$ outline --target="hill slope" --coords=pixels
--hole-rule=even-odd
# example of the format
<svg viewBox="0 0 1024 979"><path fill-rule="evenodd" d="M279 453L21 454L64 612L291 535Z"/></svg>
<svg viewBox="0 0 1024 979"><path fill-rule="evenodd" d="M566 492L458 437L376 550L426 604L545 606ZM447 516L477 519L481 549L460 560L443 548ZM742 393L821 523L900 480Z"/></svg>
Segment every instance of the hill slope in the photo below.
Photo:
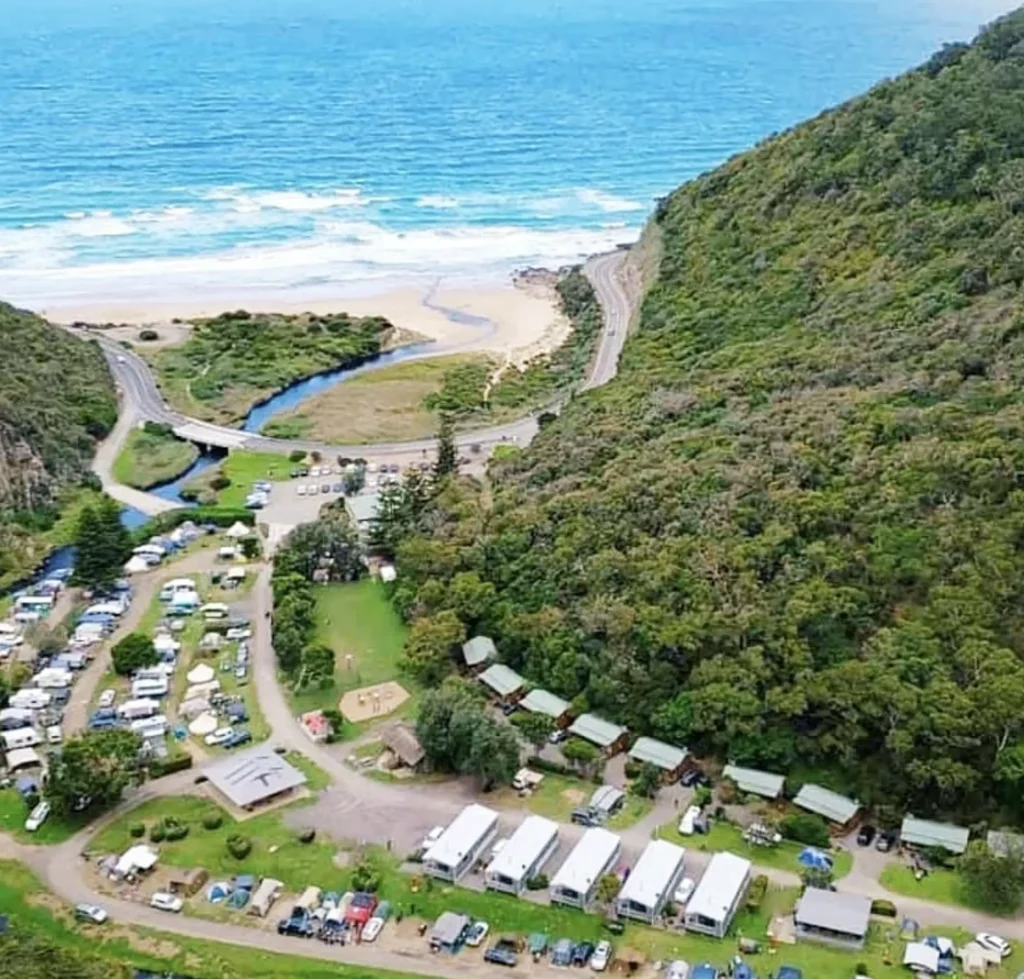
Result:
<svg viewBox="0 0 1024 979"><path fill-rule="evenodd" d="M657 210L662 266L625 352L619 380L577 401L522 456L496 466L492 503L453 506L445 521L435 513L432 535L403 546L401 604L414 616L454 606L471 627L494 633L504 657L534 680L631 726L729 758L784 771L811 765L864 798L911 803L916 811L976 811L1019 798L1024 771L1024 417L1024 12L986 29L974 44L947 48L923 67L762 145L673 193ZM465 602L467 571L494 585L497 597Z"/></svg>
<svg viewBox="0 0 1024 979"><path fill-rule="evenodd" d="M32 314L0 303L0 336L3 340L4 357L0 358L0 581L27 571L40 559L44 543L33 538L51 526L56 517L55 509L65 488L79 484L87 473L97 440L105 435L116 421L117 405L113 383L97 345L83 342Z"/></svg>

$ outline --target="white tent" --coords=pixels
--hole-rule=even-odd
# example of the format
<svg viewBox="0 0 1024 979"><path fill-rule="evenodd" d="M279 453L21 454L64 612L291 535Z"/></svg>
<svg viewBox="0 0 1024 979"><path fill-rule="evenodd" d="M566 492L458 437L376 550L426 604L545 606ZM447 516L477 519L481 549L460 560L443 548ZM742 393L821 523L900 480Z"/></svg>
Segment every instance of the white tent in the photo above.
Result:
<svg viewBox="0 0 1024 979"><path fill-rule="evenodd" d="M148 871L157 863L158 857L155 851L144 845L135 845L125 852L116 863L115 871L119 876L123 876L140 871Z"/></svg>
<svg viewBox="0 0 1024 979"><path fill-rule="evenodd" d="M239 521L235 523L225 532L225 536L234 539L240 539L252 535L252 528Z"/></svg>
<svg viewBox="0 0 1024 979"><path fill-rule="evenodd" d="M156 652L161 653L176 653L180 648L181 644L168 633L163 632L156 635L153 641Z"/></svg>
<svg viewBox="0 0 1024 979"><path fill-rule="evenodd" d="M149 569L150 565L141 555L135 555L124 565L123 569L126 574L134 574L143 572Z"/></svg>
<svg viewBox="0 0 1024 979"><path fill-rule="evenodd" d="M210 704L208 699L204 697L197 697L192 699L183 701L179 706L178 711L179 715L190 721L194 718L210 709Z"/></svg>
<svg viewBox="0 0 1024 979"><path fill-rule="evenodd" d="M218 725L217 717L210 713L202 713L190 723L188 728L190 733L197 736L204 736L211 733L217 729Z"/></svg>
<svg viewBox="0 0 1024 979"><path fill-rule="evenodd" d="M220 690L220 683L219 679L214 679L204 683L191 685L187 688L183 700L189 701L193 699L207 696Z"/></svg>
<svg viewBox="0 0 1024 979"><path fill-rule="evenodd" d="M923 942L914 942L908 944L905 950L903 965L907 966L916 972L925 972L935 975L938 971L940 955L937 949Z"/></svg>
<svg viewBox="0 0 1024 979"><path fill-rule="evenodd" d="M200 663L191 669L187 674L187 679L189 684L204 684L209 682L215 678L215 672L212 667L204 663Z"/></svg>

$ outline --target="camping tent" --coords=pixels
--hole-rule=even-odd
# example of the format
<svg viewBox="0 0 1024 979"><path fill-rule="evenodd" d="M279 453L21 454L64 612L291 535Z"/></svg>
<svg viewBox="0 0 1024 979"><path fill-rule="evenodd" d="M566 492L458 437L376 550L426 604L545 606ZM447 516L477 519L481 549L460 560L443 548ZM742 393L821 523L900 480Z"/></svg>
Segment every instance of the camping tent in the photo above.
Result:
<svg viewBox="0 0 1024 979"><path fill-rule="evenodd" d="M217 881L210 886L207 891L207 900L211 903L219 903L227 899L232 892L232 886L229 882L223 881Z"/></svg>
<svg viewBox="0 0 1024 979"><path fill-rule="evenodd" d="M799 863L804 867L828 871L832 869L832 860L830 856L824 852L813 847L805 847L798 856Z"/></svg>
<svg viewBox="0 0 1024 979"><path fill-rule="evenodd" d="M146 559L140 555L133 555L123 567L124 572L128 574L135 574L143 572L149 569L150 565Z"/></svg>
<svg viewBox="0 0 1024 979"><path fill-rule="evenodd" d="M209 682L215 678L215 672L212 667L204 663L200 663L187 672L187 680L189 684L204 684Z"/></svg>
<svg viewBox="0 0 1024 979"><path fill-rule="evenodd" d="M238 520L225 532L225 536L232 539L239 539L250 536L253 529Z"/></svg>
<svg viewBox="0 0 1024 979"><path fill-rule="evenodd" d="M188 726L191 734L198 736L204 736L211 733L217 729L218 723L217 718L212 714L207 712L199 715Z"/></svg>
<svg viewBox="0 0 1024 979"><path fill-rule="evenodd" d="M187 720L191 720L210 709L210 704L208 699L203 697L197 697L190 700L186 700L181 703L178 710L179 716L183 717Z"/></svg>

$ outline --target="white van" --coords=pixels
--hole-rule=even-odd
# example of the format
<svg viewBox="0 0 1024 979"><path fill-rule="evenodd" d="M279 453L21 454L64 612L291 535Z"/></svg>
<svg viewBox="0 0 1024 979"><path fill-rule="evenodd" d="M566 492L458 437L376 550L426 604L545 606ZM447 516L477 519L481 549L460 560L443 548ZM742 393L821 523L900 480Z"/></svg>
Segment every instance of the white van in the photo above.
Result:
<svg viewBox="0 0 1024 979"><path fill-rule="evenodd" d="M160 705L156 700L149 698L142 698L126 701L117 707L117 715L124 719L132 720L151 717L159 711Z"/></svg>
<svg viewBox="0 0 1024 979"><path fill-rule="evenodd" d="M49 745L58 745L62 743L62 730L60 725L52 725L46 729L46 740Z"/></svg>

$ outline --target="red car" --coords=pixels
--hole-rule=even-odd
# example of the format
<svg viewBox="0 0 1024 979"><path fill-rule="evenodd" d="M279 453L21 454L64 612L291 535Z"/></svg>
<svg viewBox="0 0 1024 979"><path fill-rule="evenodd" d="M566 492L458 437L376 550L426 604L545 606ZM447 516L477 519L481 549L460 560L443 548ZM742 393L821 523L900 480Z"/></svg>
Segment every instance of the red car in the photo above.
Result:
<svg viewBox="0 0 1024 979"><path fill-rule="evenodd" d="M355 925L362 926L369 920L378 905L378 901L375 895L363 892L356 892L345 914L345 920Z"/></svg>

